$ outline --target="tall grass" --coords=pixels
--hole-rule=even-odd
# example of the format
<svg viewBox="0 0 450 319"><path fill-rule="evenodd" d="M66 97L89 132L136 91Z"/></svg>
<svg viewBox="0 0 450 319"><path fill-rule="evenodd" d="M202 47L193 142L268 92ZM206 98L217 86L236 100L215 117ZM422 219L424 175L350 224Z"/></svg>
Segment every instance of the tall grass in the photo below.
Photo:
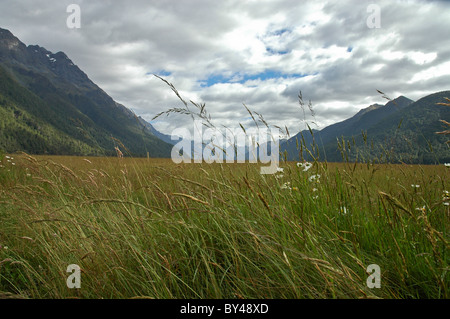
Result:
<svg viewBox="0 0 450 319"><path fill-rule="evenodd" d="M261 175L259 164L176 164L163 159L56 157L21 155L1 157L0 181L0 297L49 298L377 298L448 298L448 250L450 169L444 166L422 166L364 163L331 163L314 161L309 168L293 162L282 162L283 174ZM69 289L66 284L67 268L71 263L81 266L81 289ZM368 277L367 268L372 263L381 267L381 288L369 288L366 283ZM207 115L204 105L192 103L203 117ZM192 114L185 103L187 114Z"/></svg>
<svg viewBox="0 0 450 319"><path fill-rule="evenodd" d="M175 165L168 160L56 157L34 157L23 155L15 158L16 166L1 170L0 217L0 291L31 298L129 298L133 297L172 298L448 298L448 237L449 213L443 194L448 188L448 169L443 166L417 167L397 165L380 165L316 164L306 173L293 163L285 164L282 179L269 175L260 175L258 166L249 164ZM382 271L382 288L370 290L366 284L368 264L379 264ZM82 289L69 289L66 285L68 264L78 264L82 270Z"/></svg>

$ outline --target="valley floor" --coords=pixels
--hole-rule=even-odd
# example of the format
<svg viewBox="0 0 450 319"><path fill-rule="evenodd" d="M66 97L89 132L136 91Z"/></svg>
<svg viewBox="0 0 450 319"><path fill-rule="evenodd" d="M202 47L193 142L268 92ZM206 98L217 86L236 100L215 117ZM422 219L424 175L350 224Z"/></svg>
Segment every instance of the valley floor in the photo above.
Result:
<svg viewBox="0 0 450 319"><path fill-rule="evenodd" d="M261 175L258 164L175 164L169 159L33 156L21 154L2 156L0 166L0 293L33 298L116 298L147 297L160 299L187 298L295 298L448 298L448 241L450 210L450 168L443 165L384 165L341 163L312 163L311 167L293 162L279 164L283 170L273 175ZM80 289L70 289L68 265L75 265L80 268L81 284Z"/></svg>

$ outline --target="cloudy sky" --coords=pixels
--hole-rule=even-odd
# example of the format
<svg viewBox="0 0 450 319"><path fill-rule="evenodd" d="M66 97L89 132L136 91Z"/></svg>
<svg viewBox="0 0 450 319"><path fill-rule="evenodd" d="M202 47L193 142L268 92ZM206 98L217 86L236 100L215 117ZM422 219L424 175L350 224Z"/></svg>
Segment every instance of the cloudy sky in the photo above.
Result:
<svg viewBox="0 0 450 319"><path fill-rule="evenodd" d="M182 107L181 103L167 85L152 74L158 74L172 83L186 100L205 104L215 124L235 127L240 123L247 127L252 121L243 105L263 115L270 125L287 126L292 136L304 127L304 121L315 121L318 129L345 119L371 104L388 102L375 90L381 90L392 98L404 95L414 100L434 92L450 89L450 1L362 0L305 1L297 0L247 0L166 0L162 1L144 0L80 0L60 1L38 0L1 0L0 5L0 27L8 29L25 44L38 44L53 52L63 51L98 85L112 97L146 119L151 120L154 115L171 107ZM175 127L193 125L187 116L168 116L152 122L157 129L169 135ZM80 28L68 28L67 19L74 22L67 10L68 4L78 4L80 9ZM314 120L309 111L303 112L297 100L300 90L306 103L311 100L315 114Z"/></svg>

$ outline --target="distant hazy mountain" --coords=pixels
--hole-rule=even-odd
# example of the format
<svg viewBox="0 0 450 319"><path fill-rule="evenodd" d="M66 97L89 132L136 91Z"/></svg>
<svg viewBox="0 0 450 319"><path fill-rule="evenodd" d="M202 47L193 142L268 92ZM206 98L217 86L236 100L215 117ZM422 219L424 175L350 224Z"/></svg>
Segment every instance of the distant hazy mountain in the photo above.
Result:
<svg viewBox="0 0 450 319"><path fill-rule="evenodd" d="M124 106L116 102L94 83L62 52L53 53L37 45L26 46L9 31L0 27L0 148L7 152L23 151L31 153L46 154L115 155L114 146L119 146L126 155L125 147L133 156L146 156L148 152L151 157L169 157L172 146L160 139L153 127Z"/></svg>
<svg viewBox="0 0 450 319"><path fill-rule="evenodd" d="M450 91L444 91L427 96L415 102L403 96L398 97L384 105L376 104L362 110L349 119L329 126L312 134L307 130L301 132L284 143L282 143L280 148L288 160L299 160L302 152L304 159L311 160L311 156L306 149L321 160L334 161L348 160L353 161L357 160L361 161L371 160L397 162L420 163L441 163L450 161L450 148L445 143L445 136L434 134L442 128L439 119L450 119L450 108L436 104L444 101L444 97L450 97Z"/></svg>

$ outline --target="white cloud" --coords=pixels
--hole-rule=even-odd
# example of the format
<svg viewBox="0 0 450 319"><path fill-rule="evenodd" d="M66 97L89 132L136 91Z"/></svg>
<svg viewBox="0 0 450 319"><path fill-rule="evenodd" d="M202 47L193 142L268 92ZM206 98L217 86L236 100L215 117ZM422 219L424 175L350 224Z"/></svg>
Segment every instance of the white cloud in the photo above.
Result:
<svg viewBox="0 0 450 319"><path fill-rule="evenodd" d="M299 1L295 0L265 1L212 1L206 0L172 1L79 1L81 12L81 29L69 30L66 26L66 8L73 0L60 1L56 4L48 0L0 2L0 26L8 29L26 44L38 44L52 51L63 51L97 84L116 100L149 120L156 114L170 107L182 105L167 85L150 74L165 72L165 78L176 86L184 98L206 103L208 110L217 123L235 127L237 121L251 123L243 103L264 116L270 123L288 127L292 134L303 128L303 115L297 100L298 91L302 91L305 101L311 100L315 109L317 124L322 127L351 116L360 109L374 103L385 103L375 89L379 89L393 97L400 93L414 100L434 92L448 89L448 76L450 69L450 5L442 1L375 1L381 8L381 29L369 29L366 24L367 6L374 1ZM163 117L154 125L168 134L174 127L192 127L189 117ZM220 83L209 87L204 84L212 76L220 76L229 83ZM258 79L253 77L269 70L281 76L277 78ZM300 74L305 77L291 77Z"/></svg>
<svg viewBox="0 0 450 319"><path fill-rule="evenodd" d="M408 83L425 82L430 79L437 78L450 74L450 61L449 61L436 66L433 66L427 69L420 72L416 73L413 77Z"/></svg>

